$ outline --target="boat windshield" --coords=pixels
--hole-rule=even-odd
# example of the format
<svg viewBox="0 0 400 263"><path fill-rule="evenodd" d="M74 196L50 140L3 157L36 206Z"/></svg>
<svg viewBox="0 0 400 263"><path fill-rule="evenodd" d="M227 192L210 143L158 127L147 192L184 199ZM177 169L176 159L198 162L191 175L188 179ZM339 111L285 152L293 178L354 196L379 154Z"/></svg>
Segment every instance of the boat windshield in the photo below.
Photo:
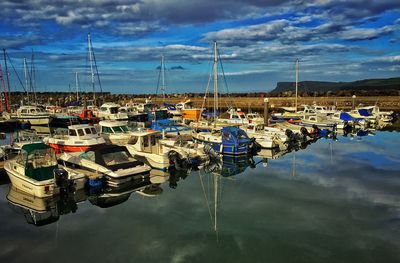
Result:
<svg viewBox="0 0 400 263"><path fill-rule="evenodd" d="M115 134L116 133L125 133L129 131L128 127L126 126L114 126L116 127L112 127L112 128Z"/></svg>
<svg viewBox="0 0 400 263"><path fill-rule="evenodd" d="M109 166L117 165L131 162L132 160L132 158L124 151L118 151L116 152L104 153L102 157L106 165Z"/></svg>
<svg viewBox="0 0 400 263"><path fill-rule="evenodd" d="M50 149L39 149L41 150L36 150L27 155L27 165L31 164L34 169L38 168L51 167L57 165L57 161L54 153L55 152Z"/></svg>
<svg viewBox="0 0 400 263"><path fill-rule="evenodd" d="M110 107L109 109L111 114L117 114L118 112L118 107Z"/></svg>

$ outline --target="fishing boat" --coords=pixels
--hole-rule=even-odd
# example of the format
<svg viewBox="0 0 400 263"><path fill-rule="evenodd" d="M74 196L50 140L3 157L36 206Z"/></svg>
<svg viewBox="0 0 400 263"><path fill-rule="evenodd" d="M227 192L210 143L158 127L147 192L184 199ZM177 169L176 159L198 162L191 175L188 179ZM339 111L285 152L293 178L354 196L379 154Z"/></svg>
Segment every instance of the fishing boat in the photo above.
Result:
<svg viewBox="0 0 400 263"><path fill-rule="evenodd" d="M94 114L92 110L88 109L84 109L78 113L79 115L78 114L81 123L84 124L95 124L99 123L100 119Z"/></svg>
<svg viewBox="0 0 400 263"><path fill-rule="evenodd" d="M65 152L76 152L85 151L96 145L105 144L105 140L100 136L94 127L87 124L81 124L79 125L74 125L68 126L68 129L59 129L53 134L49 136L44 138L44 142L53 148L58 152L56 153Z"/></svg>
<svg viewBox="0 0 400 263"><path fill-rule="evenodd" d="M50 118L50 114L43 109L43 108L36 106L22 106L17 110L15 118L19 120L24 122L28 122L32 125L36 126L45 125L49 125Z"/></svg>
<svg viewBox="0 0 400 263"><path fill-rule="evenodd" d="M125 107L121 107L117 110L121 113L126 113L129 121L142 122L146 122L148 118L148 114L147 113L139 112L136 108L127 106L123 106Z"/></svg>
<svg viewBox="0 0 400 263"><path fill-rule="evenodd" d="M281 130L277 128L270 127L266 127L262 124L254 124L252 123L243 128L244 130L250 138L255 138L256 142L261 146L261 148L267 149L276 148L284 148L284 144L288 141L288 138L284 131Z"/></svg>
<svg viewBox="0 0 400 263"><path fill-rule="evenodd" d="M120 105L115 103L109 102L102 104L99 110L98 111L98 116L100 119L111 120L118 120L122 121L124 120L128 120L128 114L125 112L119 112Z"/></svg>
<svg viewBox="0 0 400 263"><path fill-rule="evenodd" d="M245 155L251 152L254 148L254 141L249 138L245 131L235 126L229 126L221 128L217 128L210 130L204 131L198 130L194 130L192 134L194 140L205 145L210 145L214 151L221 154L236 155Z"/></svg>
<svg viewBox="0 0 400 263"><path fill-rule="evenodd" d="M80 153L74 152L64 153L59 156L59 162L64 164L69 167L84 174L90 178L98 178L100 177L105 178L108 186L113 187L119 187L133 180L148 176L151 168L147 165L133 157L126 148L126 147L114 145L99 145Z"/></svg>
<svg viewBox="0 0 400 263"><path fill-rule="evenodd" d="M202 108L195 108L193 103L191 100L187 100L176 104L176 109L180 111L182 115L183 121L186 123L192 121L199 121L201 117Z"/></svg>
<svg viewBox="0 0 400 263"><path fill-rule="evenodd" d="M106 141L108 143L119 145L123 146L127 144L131 136L131 133L128 127L126 122L120 121L113 121L107 120L109 121L100 121L99 124L100 130L100 134Z"/></svg>
<svg viewBox="0 0 400 263"><path fill-rule="evenodd" d="M197 166L207 161L209 156L205 152L204 147L192 142L185 142L181 140L162 139L162 135L161 132L153 130L139 130L132 132L132 136L127 146L127 148L134 157L145 161L153 168L164 170L167 170L174 166L177 169L184 169L191 165Z"/></svg>
<svg viewBox="0 0 400 263"><path fill-rule="evenodd" d="M86 181L85 176L77 173L60 165L58 165L55 153L48 145L41 143L27 144L23 146L19 155L15 158L5 161L4 168L8 175L13 186L29 194L39 197L47 197L59 194L62 191L70 191L73 187L75 191L83 188Z"/></svg>

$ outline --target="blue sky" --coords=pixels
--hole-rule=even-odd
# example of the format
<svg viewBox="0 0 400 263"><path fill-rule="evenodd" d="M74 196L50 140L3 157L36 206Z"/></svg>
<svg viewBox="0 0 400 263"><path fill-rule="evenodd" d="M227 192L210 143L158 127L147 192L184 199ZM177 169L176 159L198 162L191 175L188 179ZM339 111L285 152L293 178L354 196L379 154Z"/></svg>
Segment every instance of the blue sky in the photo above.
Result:
<svg viewBox="0 0 400 263"><path fill-rule="evenodd" d="M400 77L400 1L324 0L305 1L219 0L143 0L139 1L101 0L92 1L52 0L11 1L3 0L0 4L2 15L0 26L0 48L5 48L20 76L23 77L22 61L25 56L30 61L32 49L34 53L38 91L67 91L70 85L75 87L75 72L79 72L81 90L90 91L87 56L87 33L91 32L92 39L103 89L115 93L153 93L157 90L158 71L161 55L165 56L167 71L167 92L205 92L210 72L213 40L218 41L229 90L233 92L269 91L273 89L278 81L294 81L294 60L300 59L300 80L347 81L370 78ZM23 90L15 75L11 72L12 90Z"/></svg>

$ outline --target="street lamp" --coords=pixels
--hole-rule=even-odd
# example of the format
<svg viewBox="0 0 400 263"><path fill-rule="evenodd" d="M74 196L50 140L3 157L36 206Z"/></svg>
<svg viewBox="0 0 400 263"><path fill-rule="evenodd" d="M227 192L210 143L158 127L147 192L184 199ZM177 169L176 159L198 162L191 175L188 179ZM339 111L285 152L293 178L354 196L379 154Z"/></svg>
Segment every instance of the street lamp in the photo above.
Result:
<svg viewBox="0 0 400 263"><path fill-rule="evenodd" d="M355 107L355 103L356 95L353 95L352 98L352 108L354 111Z"/></svg>

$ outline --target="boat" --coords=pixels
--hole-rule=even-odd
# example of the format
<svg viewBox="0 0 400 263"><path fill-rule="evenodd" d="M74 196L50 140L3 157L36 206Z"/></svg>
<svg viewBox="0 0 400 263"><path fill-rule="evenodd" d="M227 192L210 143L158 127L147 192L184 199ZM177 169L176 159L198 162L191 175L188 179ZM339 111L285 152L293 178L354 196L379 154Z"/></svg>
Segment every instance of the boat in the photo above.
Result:
<svg viewBox="0 0 400 263"><path fill-rule="evenodd" d="M252 123L243 128L244 130L250 138L255 138L256 142L263 148L265 149L278 148L278 147L283 149L285 147L284 145L288 140L288 138L284 131L281 130L277 128L270 127L266 127L262 124L254 124Z"/></svg>
<svg viewBox="0 0 400 263"><path fill-rule="evenodd" d="M343 123L339 123L329 119L321 115L316 115L318 114L314 115L306 115L301 118L301 120L300 125L308 127L313 127L311 126L316 125L320 128L331 129L336 129L338 125L339 127L343 129L344 125Z"/></svg>
<svg viewBox="0 0 400 263"><path fill-rule="evenodd" d="M128 118L128 114L125 112L119 112L120 105L115 103L109 102L102 104L98 111L98 116L100 119L111 120L119 120L121 121L126 120L127 122Z"/></svg>
<svg viewBox="0 0 400 263"><path fill-rule="evenodd" d="M377 121L377 116L374 116L368 109L364 108L357 108L359 109L350 110L352 111L348 112L352 117L359 119L363 119L373 124L375 124Z"/></svg>
<svg viewBox="0 0 400 263"><path fill-rule="evenodd" d="M25 122L29 122L31 125L36 126L45 125L49 125L50 119L50 114L43 109L43 108L36 106L22 106L17 110L15 118L21 121Z"/></svg>
<svg viewBox="0 0 400 263"><path fill-rule="evenodd" d="M16 130L20 128L21 126L21 124L19 120L11 117L10 115L3 112L0 116L0 132L11 132Z"/></svg>
<svg viewBox="0 0 400 263"><path fill-rule="evenodd" d="M187 166L196 166L200 165L208 160L208 156L205 151L204 147L192 142L185 142L181 140L162 139L162 135L161 132L153 130L138 130L133 132L132 131L132 136L127 146L128 151L136 158L146 161L152 168L167 170L173 167L177 169L184 169L189 167Z"/></svg>
<svg viewBox="0 0 400 263"><path fill-rule="evenodd" d="M148 118L148 114L146 113L141 113L134 108L135 107L123 106L125 107L121 107L117 110L121 113L126 113L129 121L142 122L146 122Z"/></svg>
<svg viewBox="0 0 400 263"><path fill-rule="evenodd" d="M113 187L119 187L133 180L141 178L149 175L151 168L147 165L133 157L124 146L110 145L99 145L83 152L65 152L59 156L59 162L71 168L84 174L90 178L96 179L100 177L105 179L108 186Z"/></svg>
<svg viewBox="0 0 400 263"><path fill-rule="evenodd" d="M199 121L201 117L202 108L195 108L193 103L191 100L187 100L176 104L176 109L181 112L182 118L185 123L187 123L193 121Z"/></svg>
<svg viewBox="0 0 400 263"><path fill-rule="evenodd" d="M113 121L107 120L109 121L100 121L99 124L100 130L100 134L105 140L108 143L119 145L123 146L127 144L131 136L131 133L128 127L126 122L122 121Z"/></svg>
<svg viewBox="0 0 400 263"><path fill-rule="evenodd" d="M380 111L380 108L376 105L372 106L358 107L357 110L361 110L361 115L371 116L371 115L377 119L379 121L385 122L389 122L393 121L393 111Z"/></svg>
<svg viewBox="0 0 400 263"><path fill-rule="evenodd" d="M190 140L192 139L191 128L184 124L180 123L175 120L165 119L161 120L156 120L151 122L151 129L159 131L165 134L166 137L173 137L180 136L184 140Z"/></svg>
<svg viewBox="0 0 400 263"><path fill-rule="evenodd" d="M236 155L245 155L250 153L254 148L254 141L249 138L245 131L235 126L229 126L221 128L217 128L210 130L204 131L198 130L194 130L192 135L194 140L205 145L210 145L214 151L221 154Z"/></svg>
<svg viewBox="0 0 400 263"><path fill-rule="evenodd" d="M100 119L94 114L92 110L88 109L84 109L80 111L80 114L78 111L80 122L83 124L95 124L99 123Z"/></svg>
<svg viewBox="0 0 400 263"><path fill-rule="evenodd" d="M57 113L52 115L51 114L51 119L49 123L49 126L55 128L65 128L69 126L69 125L73 125L80 124L80 121L78 117L76 116L59 113Z"/></svg>
<svg viewBox="0 0 400 263"><path fill-rule="evenodd" d="M100 136L94 127L87 124L82 124L78 125L74 125L68 126L68 129L62 129L56 130L56 132L47 137L44 138L44 142L53 148L58 152L56 153L65 152L76 152L85 151L96 145L105 144L105 140Z"/></svg>
<svg viewBox="0 0 400 263"><path fill-rule="evenodd" d="M218 101L218 61L217 44L218 43L214 42L214 62L213 66L214 78L214 95L213 118L213 124L214 128L210 129L198 128L193 129L192 135L194 140L205 145L210 145L213 150L218 153L224 154L235 155L242 155L250 153L254 148L254 144L243 130L238 127L234 126L227 126L221 128L217 127L217 113L219 108ZM198 124L193 124L195 127Z"/></svg>
<svg viewBox="0 0 400 263"><path fill-rule="evenodd" d="M20 153L16 157L5 162L4 167L8 175L13 186L29 194L39 197L46 197L53 196L65 191L76 190L82 189L86 181L85 176L77 173L58 164L54 150L47 145L42 143L35 143L33 144L28 144L23 146Z"/></svg>

